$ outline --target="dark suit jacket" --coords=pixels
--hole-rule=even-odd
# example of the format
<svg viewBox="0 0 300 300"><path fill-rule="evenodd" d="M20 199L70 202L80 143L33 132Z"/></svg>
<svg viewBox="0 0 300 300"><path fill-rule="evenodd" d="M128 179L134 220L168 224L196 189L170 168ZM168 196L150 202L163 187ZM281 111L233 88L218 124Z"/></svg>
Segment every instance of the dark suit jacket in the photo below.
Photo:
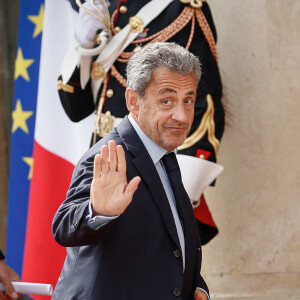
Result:
<svg viewBox="0 0 300 300"><path fill-rule="evenodd" d="M183 274L182 258L179 250L180 246L174 221L167 197L155 167L147 151L126 116L119 126L87 152L78 163L74 171L71 184L66 199L56 213L53 223L53 235L58 243L67 247L67 255L62 272L53 295L53 299L67 299L142 300L193 299L193 294L197 285L207 291L207 286L200 275L201 261L201 243L192 207L186 194L182 195L185 199L183 222L184 227L186 251L185 264L185 270ZM122 215L96 230L89 227L87 221L90 187L93 175L93 164L94 156L99 152L101 145L105 144L112 139L122 146L125 150L127 165L127 176L128 182L138 174L142 179L131 203Z"/></svg>

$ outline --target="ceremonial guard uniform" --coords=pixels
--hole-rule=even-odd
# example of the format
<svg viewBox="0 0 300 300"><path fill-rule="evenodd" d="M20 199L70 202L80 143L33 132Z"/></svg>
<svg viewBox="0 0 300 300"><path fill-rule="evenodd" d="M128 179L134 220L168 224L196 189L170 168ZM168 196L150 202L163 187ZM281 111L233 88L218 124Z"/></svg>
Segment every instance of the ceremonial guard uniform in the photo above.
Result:
<svg viewBox="0 0 300 300"><path fill-rule="evenodd" d="M153 42L171 41L185 47L199 58L202 66L202 73L201 80L198 86L195 108L195 116L191 131L184 144L178 148L178 153L195 156L215 162L224 128L224 110L221 102L222 92L222 85L217 63L216 38L216 31L208 4L202 0L173 0L148 25L143 26L138 18L132 19L149 1L120 0L122 1L110 0L109 12L111 17L110 27L113 37L131 21L131 26L141 26L141 30L114 62L109 71L101 74L101 66L97 65L96 57L91 65L91 79L83 86L80 82L81 66L77 66L68 81L64 81L60 75L58 82L58 88L61 101L65 111L72 121L78 122L94 112L97 114L94 132L94 141L106 135L112 128L114 123L113 118L122 118L128 113L125 100L126 78L125 70L127 61L140 47ZM202 244L206 243L216 235L218 231L211 216L203 196L200 205L194 210L201 236ZM91 80L100 76L104 77L102 84L97 92L93 94L91 86ZM151 15L151 11L146 12Z"/></svg>

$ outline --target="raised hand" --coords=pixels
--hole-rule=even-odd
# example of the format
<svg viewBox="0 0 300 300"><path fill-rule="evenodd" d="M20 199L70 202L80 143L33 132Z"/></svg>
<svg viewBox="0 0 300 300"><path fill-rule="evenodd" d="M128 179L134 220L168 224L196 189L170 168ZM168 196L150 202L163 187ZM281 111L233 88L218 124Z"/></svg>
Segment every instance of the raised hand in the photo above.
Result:
<svg viewBox="0 0 300 300"><path fill-rule="evenodd" d="M115 141L108 141L108 146L104 145L101 148L101 153L96 155L94 161L94 170L90 196L94 215L112 216L121 215L131 202L134 194L138 187L138 185L141 180L140 176L134 177L128 184L126 173L126 162L124 148L120 145L116 145Z"/></svg>

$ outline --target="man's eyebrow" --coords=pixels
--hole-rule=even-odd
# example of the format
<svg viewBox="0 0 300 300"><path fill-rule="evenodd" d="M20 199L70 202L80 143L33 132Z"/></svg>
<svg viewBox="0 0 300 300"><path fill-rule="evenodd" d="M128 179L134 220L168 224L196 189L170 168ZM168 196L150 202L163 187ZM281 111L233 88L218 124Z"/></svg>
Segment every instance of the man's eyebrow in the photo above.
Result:
<svg viewBox="0 0 300 300"><path fill-rule="evenodd" d="M196 95L195 91L192 91L192 90L188 92L187 91L186 95Z"/></svg>
<svg viewBox="0 0 300 300"><path fill-rule="evenodd" d="M163 89L159 91L158 95L159 95L167 93L173 93L177 94L177 91L171 88L163 88Z"/></svg>
<svg viewBox="0 0 300 300"><path fill-rule="evenodd" d="M168 93L173 93L177 94L177 91L171 88L164 88L158 92L158 95L162 95ZM186 95L194 95L196 94L195 91L192 90L188 92L187 91Z"/></svg>

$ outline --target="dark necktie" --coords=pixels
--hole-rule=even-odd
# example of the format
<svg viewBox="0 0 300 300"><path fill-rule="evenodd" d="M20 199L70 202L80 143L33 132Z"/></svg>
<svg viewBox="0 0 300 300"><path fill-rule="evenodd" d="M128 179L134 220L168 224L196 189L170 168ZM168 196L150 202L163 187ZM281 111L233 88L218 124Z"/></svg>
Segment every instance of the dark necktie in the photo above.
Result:
<svg viewBox="0 0 300 300"><path fill-rule="evenodd" d="M175 172L177 173L177 177L179 175L181 178L180 170L176 157L175 153L174 152L170 152L163 156L162 159L164 166L168 175L168 177L171 172Z"/></svg>
<svg viewBox="0 0 300 300"><path fill-rule="evenodd" d="M174 152L173 152L166 154L162 159L163 164L169 179L173 192L176 201L178 213L180 217L181 221L182 219L182 206L180 202L185 195L185 191L183 185L181 177L180 169Z"/></svg>
<svg viewBox="0 0 300 300"><path fill-rule="evenodd" d="M191 203L188 195L183 185L181 175L180 169L174 152L165 155L162 159L163 163L171 185L177 205L178 213L183 223L184 231L192 224L189 222L194 222L194 215Z"/></svg>
<svg viewBox="0 0 300 300"><path fill-rule="evenodd" d="M170 205L172 211L175 224L180 244L182 252L183 260L183 269L185 269L185 242L182 209L180 208L179 199L181 198L180 193L178 190L178 186L182 185L180 169L175 155L172 151L172 153L167 154L162 158L162 162L170 183L173 194L174 195L175 203L173 203L173 200L169 199ZM177 211L173 211L174 204L176 205L175 210Z"/></svg>

